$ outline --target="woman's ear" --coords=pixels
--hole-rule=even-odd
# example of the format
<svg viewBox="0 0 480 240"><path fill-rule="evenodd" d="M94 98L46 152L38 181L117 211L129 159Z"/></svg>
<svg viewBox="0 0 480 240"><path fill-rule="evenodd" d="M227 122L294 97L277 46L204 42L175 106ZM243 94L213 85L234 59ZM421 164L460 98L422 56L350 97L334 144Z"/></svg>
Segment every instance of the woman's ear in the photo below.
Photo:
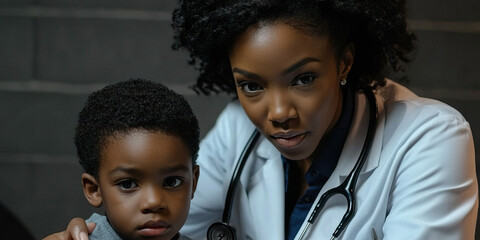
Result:
<svg viewBox="0 0 480 240"><path fill-rule="evenodd" d="M351 44L348 44L343 53L340 66L340 70L339 75L346 78L352 66L354 61L355 51L355 46L353 43L349 43Z"/></svg>
<svg viewBox="0 0 480 240"><path fill-rule="evenodd" d="M191 175L193 175L192 184L192 188L191 199L195 198L194 197L194 194L196 190L197 185L199 177L199 174L200 170L198 165L195 165L192 170L193 174Z"/></svg>
<svg viewBox="0 0 480 240"><path fill-rule="evenodd" d="M83 173L81 176L82 182L83 191L86 198L91 205L95 207L100 207L102 204L102 197L101 190L99 186L99 184L95 177L87 173Z"/></svg>

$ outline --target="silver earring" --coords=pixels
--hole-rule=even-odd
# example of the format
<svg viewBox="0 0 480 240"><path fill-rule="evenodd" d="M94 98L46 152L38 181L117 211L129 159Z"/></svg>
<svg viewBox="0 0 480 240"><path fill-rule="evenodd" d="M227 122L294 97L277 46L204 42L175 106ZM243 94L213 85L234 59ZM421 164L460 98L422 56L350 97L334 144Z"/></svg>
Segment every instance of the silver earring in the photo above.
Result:
<svg viewBox="0 0 480 240"><path fill-rule="evenodd" d="M344 76L342 77L341 78L340 85L345 86L347 83L346 77Z"/></svg>

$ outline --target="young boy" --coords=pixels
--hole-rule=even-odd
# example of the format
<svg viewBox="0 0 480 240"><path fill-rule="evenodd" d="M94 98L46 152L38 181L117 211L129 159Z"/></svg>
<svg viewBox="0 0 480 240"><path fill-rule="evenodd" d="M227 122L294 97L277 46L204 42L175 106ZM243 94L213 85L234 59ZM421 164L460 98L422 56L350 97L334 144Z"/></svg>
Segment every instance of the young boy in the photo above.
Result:
<svg viewBox="0 0 480 240"><path fill-rule="evenodd" d="M178 232L185 222L194 193L199 175L199 168L195 162L199 146L199 128L197 120L185 99L163 85L143 80L131 80L110 85L90 95L79 116L75 134L75 142L80 163L86 172L81 175L84 194L90 204L96 207L104 206L105 216L93 214L86 222L96 222L96 227L89 239L181 239Z"/></svg>

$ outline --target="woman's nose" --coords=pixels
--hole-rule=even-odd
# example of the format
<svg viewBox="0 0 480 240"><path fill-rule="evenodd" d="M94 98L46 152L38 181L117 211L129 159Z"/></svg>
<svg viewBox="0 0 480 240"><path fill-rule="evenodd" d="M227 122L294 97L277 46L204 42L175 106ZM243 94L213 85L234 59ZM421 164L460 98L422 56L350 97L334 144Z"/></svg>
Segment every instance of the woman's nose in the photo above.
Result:
<svg viewBox="0 0 480 240"><path fill-rule="evenodd" d="M278 93L273 95L269 98L268 111L268 120L272 122L275 125L279 125L283 126L288 124L289 120L293 119L297 117L297 113L291 101L286 94Z"/></svg>
<svg viewBox="0 0 480 240"><path fill-rule="evenodd" d="M149 186L151 187L144 188L142 192L141 203L140 202L142 214L143 213L147 213L158 212L166 208L167 207L167 203L165 195L162 188L157 186Z"/></svg>

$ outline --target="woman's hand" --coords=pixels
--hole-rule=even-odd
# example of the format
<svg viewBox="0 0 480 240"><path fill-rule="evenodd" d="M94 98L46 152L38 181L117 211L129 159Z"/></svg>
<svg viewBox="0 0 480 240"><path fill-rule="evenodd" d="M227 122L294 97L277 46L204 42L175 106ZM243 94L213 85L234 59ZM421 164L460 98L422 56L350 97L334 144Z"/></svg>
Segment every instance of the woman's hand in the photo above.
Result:
<svg viewBox="0 0 480 240"><path fill-rule="evenodd" d="M81 218L73 218L70 222L66 230L61 232L55 233L43 238L43 240L88 240L88 235L92 233L95 227L95 223L85 223L85 220Z"/></svg>

